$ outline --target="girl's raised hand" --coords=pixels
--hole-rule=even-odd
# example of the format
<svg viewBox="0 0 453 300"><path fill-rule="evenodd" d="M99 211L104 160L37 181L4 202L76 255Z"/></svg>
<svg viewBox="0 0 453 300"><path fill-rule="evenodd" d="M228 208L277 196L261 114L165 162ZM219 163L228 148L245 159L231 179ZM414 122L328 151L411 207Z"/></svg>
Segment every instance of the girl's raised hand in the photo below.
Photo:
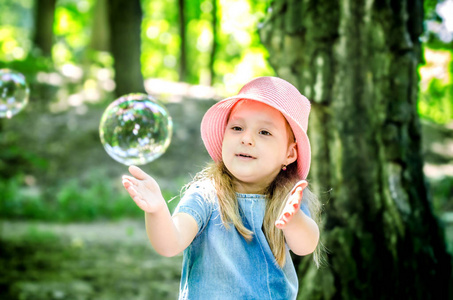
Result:
<svg viewBox="0 0 453 300"><path fill-rule="evenodd" d="M308 182L304 180L300 180L295 186L290 193L290 197L289 197L285 206L282 213L275 223L275 226L280 229L284 228L292 218L296 212L298 212L302 200L303 190L308 186Z"/></svg>
<svg viewBox="0 0 453 300"><path fill-rule="evenodd" d="M148 213L152 213L156 212L160 210L164 207L166 207L165 201L161 193L159 186L155 180L150 176L142 170L136 166L129 166L129 172L133 176L123 175L122 180L123 185L126 189L131 197L140 208L144 211Z"/></svg>

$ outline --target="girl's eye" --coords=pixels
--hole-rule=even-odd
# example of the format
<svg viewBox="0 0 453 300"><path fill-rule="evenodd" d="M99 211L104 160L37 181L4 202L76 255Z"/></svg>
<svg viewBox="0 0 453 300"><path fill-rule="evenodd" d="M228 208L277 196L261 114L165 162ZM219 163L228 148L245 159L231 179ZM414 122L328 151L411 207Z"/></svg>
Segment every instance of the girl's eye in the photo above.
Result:
<svg viewBox="0 0 453 300"><path fill-rule="evenodd" d="M261 130L260 133L262 135L271 135L271 133L265 130Z"/></svg>
<svg viewBox="0 0 453 300"><path fill-rule="evenodd" d="M231 129L234 131L242 131L242 128L238 126L233 126Z"/></svg>

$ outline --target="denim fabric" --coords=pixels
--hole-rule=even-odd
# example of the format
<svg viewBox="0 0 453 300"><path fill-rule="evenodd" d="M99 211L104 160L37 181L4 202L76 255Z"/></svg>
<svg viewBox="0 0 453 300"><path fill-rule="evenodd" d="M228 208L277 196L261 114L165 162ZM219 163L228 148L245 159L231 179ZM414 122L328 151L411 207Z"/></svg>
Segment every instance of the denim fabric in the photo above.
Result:
<svg viewBox="0 0 453 300"><path fill-rule="evenodd" d="M184 195L174 213L187 213L194 217L199 227L199 232L191 244L184 252L179 299L188 299L192 300L201 299L220 299L224 300L233 299L295 299L297 295L298 283L296 272L287 248L286 264L282 268L277 264L262 230L265 207L265 195L251 194L237 194L239 204L243 222L246 227L254 232L252 241L247 242L232 225L229 230L224 227L220 218L217 200L210 202L204 199L197 191ZM308 215L307 206L302 206L302 210Z"/></svg>

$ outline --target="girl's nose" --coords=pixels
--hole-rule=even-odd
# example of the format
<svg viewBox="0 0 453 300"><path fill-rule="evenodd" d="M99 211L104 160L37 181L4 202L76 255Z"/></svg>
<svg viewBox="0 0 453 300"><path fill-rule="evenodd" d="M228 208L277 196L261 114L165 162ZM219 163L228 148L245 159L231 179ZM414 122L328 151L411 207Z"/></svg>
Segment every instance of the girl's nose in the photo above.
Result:
<svg viewBox="0 0 453 300"><path fill-rule="evenodd" d="M253 146L254 145L254 141L252 135L250 133L246 132L245 131L242 137L242 144L247 145Z"/></svg>

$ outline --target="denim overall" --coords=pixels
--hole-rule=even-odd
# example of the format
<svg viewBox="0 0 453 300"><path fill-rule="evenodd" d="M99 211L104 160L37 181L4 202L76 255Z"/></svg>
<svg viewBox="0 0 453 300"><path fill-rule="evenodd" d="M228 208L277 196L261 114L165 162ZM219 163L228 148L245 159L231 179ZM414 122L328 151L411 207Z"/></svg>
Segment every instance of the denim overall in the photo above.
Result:
<svg viewBox="0 0 453 300"><path fill-rule="evenodd" d="M298 283L296 272L287 247L286 262L283 268L278 265L262 230L265 207L265 195L253 194L237 194L242 219L244 226L253 232L253 237L251 241L247 242L232 225L227 230L221 221L217 199L210 202L195 190L183 197L177 207L175 213L186 213L190 215L196 220L199 230L194 240L184 251L179 299L202 300L220 299L225 300L236 299L295 299L297 295ZM301 209L309 216L308 208L302 204Z"/></svg>

